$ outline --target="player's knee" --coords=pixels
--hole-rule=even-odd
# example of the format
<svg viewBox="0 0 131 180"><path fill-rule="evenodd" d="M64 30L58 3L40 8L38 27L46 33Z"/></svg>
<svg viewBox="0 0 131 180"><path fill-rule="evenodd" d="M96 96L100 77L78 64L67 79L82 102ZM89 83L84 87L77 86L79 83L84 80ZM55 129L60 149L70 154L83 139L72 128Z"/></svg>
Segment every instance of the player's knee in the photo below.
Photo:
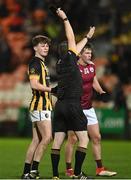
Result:
<svg viewBox="0 0 131 180"><path fill-rule="evenodd" d="M49 144L51 142L52 136L50 135L46 137L45 140L46 144Z"/></svg>
<svg viewBox="0 0 131 180"><path fill-rule="evenodd" d="M43 146L48 145L51 141L52 138L51 135L49 135L47 136L42 139L41 143Z"/></svg>
<svg viewBox="0 0 131 180"><path fill-rule="evenodd" d="M32 143L34 147L38 146L38 145L40 141L38 138L33 138L32 141Z"/></svg>
<svg viewBox="0 0 131 180"><path fill-rule="evenodd" d="M72 145L74 145L77 141L77 137L74 135L72 135L68 137L68 143Z"/></svg>
<svg viewBox="0 0 131 180"><path fill-rule="evenodd" d="M102 135L98 134L94 136L92 140L94 142L92 143L99 144L101 140L101 136Z"/></svg>

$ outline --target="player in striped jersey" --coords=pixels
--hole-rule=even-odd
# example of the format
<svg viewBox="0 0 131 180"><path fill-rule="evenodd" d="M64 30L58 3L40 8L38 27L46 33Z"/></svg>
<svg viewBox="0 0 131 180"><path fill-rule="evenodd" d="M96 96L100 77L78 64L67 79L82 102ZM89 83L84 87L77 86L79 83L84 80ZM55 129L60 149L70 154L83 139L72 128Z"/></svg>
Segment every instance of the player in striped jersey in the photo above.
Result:
<svg viewBox="0 0 131 180"><path fill-rule="evenodd" d="M32 90L32 94L33 94L29 109L30 111L30 116L32 123L32 132L33 136L32 141L27 151L26 156L22 179L39 179L39 174L38 169L39 163L43 155L43 153L51 139L52 134L51 121L51 113L52 107L50 97L51 87L49 87L49 77L48 70L45 64L46 58L48 54L50 42L50 40L48 37L40 35L36 35L38 36L33 37L32 42L35 53L35 55L32 59L29 64L29 71L28 71L30 83Z"/></svg>

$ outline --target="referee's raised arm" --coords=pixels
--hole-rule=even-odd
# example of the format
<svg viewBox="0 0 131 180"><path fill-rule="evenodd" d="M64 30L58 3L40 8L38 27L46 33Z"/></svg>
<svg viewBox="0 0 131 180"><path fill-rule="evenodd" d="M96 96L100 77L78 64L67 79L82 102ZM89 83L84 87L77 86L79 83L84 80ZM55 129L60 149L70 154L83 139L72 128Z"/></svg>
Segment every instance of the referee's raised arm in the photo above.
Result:
<svg viewBox="0 0 131 180"><path fill-rule="evenodd" d="M76 45L74 33L71 25L67 16L63 10L60 9L62 8L58 8L56 12L59 17L63 20L64 24L65 32L67 40L68 45L68 49L74 49L72 50L76 51Z"/></svg>

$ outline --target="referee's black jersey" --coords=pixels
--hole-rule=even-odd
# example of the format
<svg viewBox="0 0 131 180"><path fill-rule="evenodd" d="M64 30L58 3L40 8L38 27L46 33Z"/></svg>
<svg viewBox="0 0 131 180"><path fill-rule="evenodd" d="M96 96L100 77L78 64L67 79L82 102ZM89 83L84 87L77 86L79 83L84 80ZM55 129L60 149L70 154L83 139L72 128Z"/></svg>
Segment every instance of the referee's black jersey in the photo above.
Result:
<svg viewBox="0 0 131 180"><path fill-rule="evenodd" d="M44 63L40 58L36 57L34 57L29 64L29 79L31 79L35 77L35 78L39 80L39 82L45 86L49 86L49 78L48 71ZM52 110L52 108L49 92L44 92L32 89L32 94L33 94L29 109L30 111L39 110L39 111L46 110Z"/></svg>
<svg viewBox="0 0 131 180"><path fill-rule="evenodd" d="M80 99L82 94L82 79L77 62L78 60L76 54L72 50L68 50L67 54L61 59L58 60L57 64L56 69L58 76L58 88L57 93L58 99Z"/></svg>

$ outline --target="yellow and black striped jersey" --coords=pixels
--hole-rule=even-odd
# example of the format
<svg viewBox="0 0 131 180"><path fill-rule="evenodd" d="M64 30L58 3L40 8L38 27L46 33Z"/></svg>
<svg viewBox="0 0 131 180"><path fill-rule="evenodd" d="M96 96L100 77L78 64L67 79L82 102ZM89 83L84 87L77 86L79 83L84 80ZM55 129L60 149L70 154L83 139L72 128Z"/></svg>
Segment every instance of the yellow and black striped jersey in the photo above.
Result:
<svg viewBox="0 0 131 180"><path fill-rule="evenodd" d="M37 57L34 57L29 64L29 69L28 73L29 75L29 79L30 79L34 78L39 80L39 82L45 86L49 86L49 77L48 70L43 61L43 60ZM30 111L39 110L39 111L46 110L52 110L52 108L50 96L49 92L46 92L32 89L32 94L33 94L29 109Z"/></svg>

